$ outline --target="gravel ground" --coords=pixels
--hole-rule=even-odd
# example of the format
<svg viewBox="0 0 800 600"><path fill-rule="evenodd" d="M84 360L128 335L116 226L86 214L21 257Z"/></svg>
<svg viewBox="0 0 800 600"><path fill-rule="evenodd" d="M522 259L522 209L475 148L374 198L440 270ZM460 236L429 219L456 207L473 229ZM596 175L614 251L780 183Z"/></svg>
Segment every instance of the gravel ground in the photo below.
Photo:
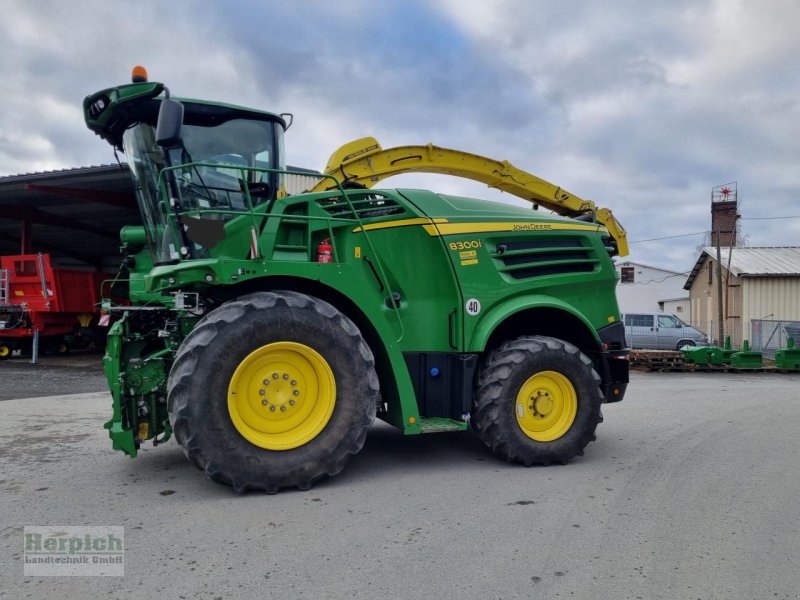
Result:
<svg viewBox="0 0 800 600"><path fill-rule="evenodd" d="M101 425L110 412L108 393L11 400L0 404L0 598L282 598L430 598L733 599L798 598L800 561L799 376L771 374L634 374L625 402L604 407L605 420L585 455L566 466L527 469L497 461L471 433L405 437L384 424L372 428L363 451L352 459L343 473L306 492L288 491L271 497L255 493L238 496L229 488L214 484L189 465L174 440L157 449L147 445L135 461L113 451ZM29 525L124 525L125 577L23 577L23 527Z"/></svg>
<svg viewBox="0 0 800 600"><path fill-rule="evenodd" d="M37 364L31 364L30 357L15 357L8 360L0 361L0 401L14 399L52 396L56 394L72 394L104 391L109 389L102 370L102 354L85 352L61 356L43 355Z"/></svg>

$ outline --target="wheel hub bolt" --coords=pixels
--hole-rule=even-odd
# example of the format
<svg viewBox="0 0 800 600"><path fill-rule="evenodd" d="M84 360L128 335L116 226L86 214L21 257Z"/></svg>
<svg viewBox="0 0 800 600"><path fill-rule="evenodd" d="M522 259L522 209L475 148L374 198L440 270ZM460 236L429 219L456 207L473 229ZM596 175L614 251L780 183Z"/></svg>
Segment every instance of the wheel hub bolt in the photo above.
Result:
<svg viewBox="0 0 800 600"><path fill-rule="evenodd" d="M272 375L272 379L275 380L276 380L280 377L279 376L277 373L273 373Z"/></svg>
<svg viewBox="0 0 800 600"><path fill-rule="evenodd" d="M293 406L295 405L295 401L294 399L290 399L289 402L290 405Z"/></svg>
<svg viewBox="0 0 800 600"><path fill-rule="evenodd" d="M291 386L295 387L297 385L297 381L296 380L292 380L291 382Z"/></svg>
<svg viewBox="0 0 800 600"><path fill-rule="evenodd" d="M286 380L290 379L289 378L289 375L286 373L283 374L283 379Z"/></svg>
<svg viewBox="0 0 800 600"><path fill-rule="evenodd" d="M293 392L292 392L294 396L299 396L300 392L299 390L293 390Z"/></svg>
<svg viewBox="0 0 800 600"><path fill-rule="evenodd" d="M274 405L270 405L270 411L274 412L276 409Z"/></svg>
<svg viewBox="0 0 800 600"><path fill-rule="evenodd" d="M263 383L265 386L269 385L269 380L264 378Z"/></svg>
<svg viewBox="0 0 800 600"><path fill-rule="evenodd" d="M286 407L285 405L280 407L281 412L285 412L286 411Z"/></svg>
<svg viewBox="0 0 800 600"><path fill-rule="evenodd" d="M265 399L261 402L264 406L268 405L268 401Z"/></svg>
<svg viewBox="0 0 800 600"><path fill-rule="evenodd" d="M260 395L264 396L266 393L266 391L264 389L260 389L259 392Z"/></svg>

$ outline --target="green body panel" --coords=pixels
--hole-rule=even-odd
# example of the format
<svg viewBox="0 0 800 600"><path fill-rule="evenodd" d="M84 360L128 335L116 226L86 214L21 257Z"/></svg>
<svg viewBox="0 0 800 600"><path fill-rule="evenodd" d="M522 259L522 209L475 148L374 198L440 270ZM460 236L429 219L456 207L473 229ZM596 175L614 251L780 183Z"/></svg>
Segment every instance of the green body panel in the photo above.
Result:
<svg viewBox="0 0 800 600"><path fill-rule="evenodd" d="M228 162L198 162L161 168L157 214L166 224L124 228L121 237L127 265L118 281L127 283L127 304L115 307L120 319L112 326L104 365L115 405L107 427L115 447L134 457L139 443L149 438L161 442L171 434L166 408L166 381L176 350L206 309L258 290L298 290L328 300L360 325L376 356L386 410L379 415L408 434L465 429L467 423L421 413L404 353L484 353L493 333L510 318L523 319L547 309L550 320L559 315L577 331L564 332L564 339L584 339L583 351L595 357L601 354L599 330L620 320L615 294L617 276L606 245L609 233L601 226L519 207L480 200L440 195L424 190L342 190L290 196L275 192L269 200L250 192L251 184L284 172L275 169L235 166ZM132 124L140 101L154 103L161 84L135 84L109 89L86 98L84 105L88 127L117 146L121 143L126 116ZM173 198L185 181L202 171L205 177L239 181L244 207L237 209L195 205L188 208ZM168 244L183 246L166 264L154 264ZM329 241L333 249L332 262L318 262L319 247ZM236 111L236 119L246 119L249 109L208 103L208 107ZM91 107L102 96L112 104L98 116L92 116ZM137 186L143 213L147 190ZM184 304L188 297L197 298L198 307ZM524 330L536 335L535 322Z"/></svg>
<svg viewBox="0 0 800 600"><path fill-rule="evenodd" d="M529 292L506 300L499 300L478 322L472 333L470 350L480 352L486 345L488 338L501 323L511 316L523 311L539 308L554 308L565 312L577 318L597 337L595 329L587 319L577 308L566 301L553 296Z"/></svg>
<svg viewBox="0 0 800 600"><path fill-rule="evenodd" d="M428 191L402 192L432 219L446 219L448 224L440 226L445 250L449 255L461 293L462 303L475 298L480 304L480 312L473 315L459 311L459 317L463 317L462 351L481 352L494 328L506 318L519 311L540 307L558 308L575 316L597 337L596 330L618 320L619 316L615 295L617 275L601 241L604 230L600 227L581 224L569 219L520 207L473 199L438 195ZM492 249L502 244L525 243L533 239L546 247L548 240L560 243L566 239L574 239L576 248L592 257L594 269L589 273L569 273L536 278L534 286L529 278L516 279L503 263L509 252L500 254ZM554 255L551 260L537 262L537 266L559 268L569 261ZM537 256L537 248L521 252L530 257ZM494 225L505 230L491 231ZM583 230L572 230L571 227L587 227Z"/></svg>

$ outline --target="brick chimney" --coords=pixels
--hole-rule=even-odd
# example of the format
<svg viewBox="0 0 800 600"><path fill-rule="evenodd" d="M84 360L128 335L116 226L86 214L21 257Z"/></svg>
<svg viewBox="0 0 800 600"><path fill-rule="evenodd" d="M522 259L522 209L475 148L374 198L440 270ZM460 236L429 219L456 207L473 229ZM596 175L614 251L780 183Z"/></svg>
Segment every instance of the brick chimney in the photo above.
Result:
<svg viewBox="0 0 800 600"><path fill-rule="evenodd" d="M712 190L711 214L711 246L717 246L717 234L719 231L719 243L720 247L736 247L737 219L741 216L738 214L737 189L736 182L719 186Z"/></svg>

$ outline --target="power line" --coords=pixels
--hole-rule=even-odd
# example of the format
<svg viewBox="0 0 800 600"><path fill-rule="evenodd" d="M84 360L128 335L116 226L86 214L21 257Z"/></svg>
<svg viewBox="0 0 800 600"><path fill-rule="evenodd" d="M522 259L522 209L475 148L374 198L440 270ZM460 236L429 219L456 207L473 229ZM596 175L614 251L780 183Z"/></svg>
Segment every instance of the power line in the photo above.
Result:
<svg viewBox="0 0 800 600"><path fill-rule="evenodd" d="M747 218L743 217L740 217L739 220L772 220L791 219L800 218L800 215L795 215L793 216L767 217L751 217Z"/></svg>
<svg viewBox="0 0 800 600"><path fill-rule="evenodd" d="M655 238L631 241L627 243L631 244L662 240L693 236L696 235L705 235L708 231L702 231L704 232L699 232L670 236Z"/></svg>
<svg viewBox="0 0 800 600"><path fill-rule="evenodd" d="M696 235L705 235L711 232L708 231L701 232L697 232L684 234L639 240L631 241L627 243L632 244L647 242L688 237ZM740 217L739 220L772 220L795 219L800 218L800 215L789 215L791 216L768 217Z"/></svg>
<svg viewBox="0 0 800 600"><path fill-rule="evenodd" d="M673 275L666 276L660 279L654 279L646 281L636 281L629 283L619 283L623 286L634 285L647 285L653 283L662 283L668 279L678 277L685 277L689 275L692 271L688 271L683 273L677 273Z"/></svg>

